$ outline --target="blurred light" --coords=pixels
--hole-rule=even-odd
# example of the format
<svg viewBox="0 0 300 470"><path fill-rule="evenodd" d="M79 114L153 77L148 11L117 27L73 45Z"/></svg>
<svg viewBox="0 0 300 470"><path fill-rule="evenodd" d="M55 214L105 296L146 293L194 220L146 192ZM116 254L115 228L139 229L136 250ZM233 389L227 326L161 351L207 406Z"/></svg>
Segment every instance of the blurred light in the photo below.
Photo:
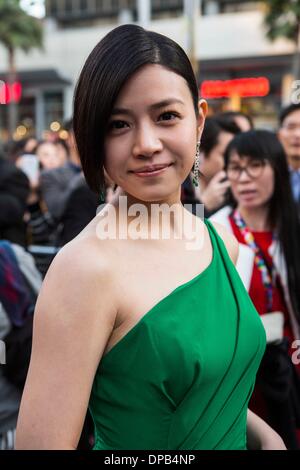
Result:
<svg viewBox="0 0 300 470"><path fill-rule="evenodd" d="M270 85L269 80L265 77L259 77L257 78L243 78L223 81L221 80L211 81L209 80L202 82L200 91L201 97L206 98L219 98L230 97L234 95L237 95L241 97L260 97L268 95L270 89Z"/></svg>
<svg viewBox="0 0 300 470"><path fill-rule="evenodd" d="M50 125L50 129L54 132L58 132L61 128L61 124L59 122L55 121L53 121Z"/></svg>
<svg viewBox="0 0 300 470"><path fill-rule="evenodd" d="M69 136L69 135L68 131L64 130L61 130L59 133L59 138L65 140L67 140Z"/></svg>
<svg viewBox="0 0 300 470"><path fill-rule="evenodd" d="M27 128L23 125L21 125L17 127L16 132L17 136L20 137L20 138L25 136L27 132Z"/></svg>

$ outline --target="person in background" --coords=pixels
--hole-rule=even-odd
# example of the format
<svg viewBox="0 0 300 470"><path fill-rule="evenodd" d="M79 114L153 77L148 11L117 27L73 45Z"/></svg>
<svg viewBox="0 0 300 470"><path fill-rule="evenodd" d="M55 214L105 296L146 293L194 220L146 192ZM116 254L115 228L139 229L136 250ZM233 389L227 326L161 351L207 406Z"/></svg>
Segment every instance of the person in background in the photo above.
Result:
<svg viewBox="0 0 300 470"><path fill-rule="evenodd" d="M21 153L28 154L35 154L36 148L38 144L38 140L33 136L31 136L26 139L24 143L23 152Z"/></svg>
<svg viewBox="0 0 300 470"><path fill-rule="evenodd" d="M66 203L72 189L74 179L81 171L81 167L74 147L72 135L72 130L69 130L69 138L65 143L64 148L68 150L67 160L65 160L64 164L47 171L42 171L40 177L40 184L41 194L49 212L55 221L59 223L62 215L65 209ZM54 142L53 144L57 153L58 148ZM62 154L61 150L59 150L58 155ZM60 147L63 145L60 141ZM69 147L68 141L71 143Z"/></svg>
<svg viewBox="0 0 300 470"><path fill-rule="evenodd" d="M275 134L262 130L254 130L234 136L225 153L225 169L231 185L230 192L229 205L214 214L210 219L222 224L235 235L240 244L239 257L237 263L237 269L266 328L268 346L257 377L256 386L249 407L278 431L290 449L298 448L300 443L300 386L299 377L300 367L293 364L290 358L296 349L292 348L294 340L300 339L300 226L289 182L289 174L284 151Z"/></svg>
<svg viewBox="0 0 300 470"><path fill-rule="evenodd" d="M65 162L60 156L57 147L54 142L45 141L41 141L36 145L35 153L39 161L41 170L42 171L52 170L61 167Z"/></svg>
<svg viewBox="0 0 300 470"><path fill-rule="evenodd" d="M279 122L278 137L284 147L290 172L290 180L294 199L297 205L299 217L300 217L300 104L291 104L282 110L279 117Z"/></svg>
<svg viewBox="0 0 300 470"><path fill-rule="evenodd" d="M12 163L5 159L5 154L0 147L0 270L0 340L6 342L9 334L12 341L13 320L9 313L13 313L22 316L24 305L29 306L30 300L28 295L24 302L23 293L29 291L37 295L41 284L41 277L35 265L33 257L26 250L27 245L26 226L24 220L26 209L26 201L30 192L30 185L27 176ZM8 367L8 363L0 367L0 449L13 449L16 423L21 396L21 392L13 381L7 377L6 372ZM20 329L20 335L16 343L21 349L22 334ZM11 361L9 366L15 367L14 372L17 372L17 362ZM9 251L12 262L8 262L7 254ZM11 353L11 348L8 348L7 353Z"/></svg>
<svg viewBox="0 0 300 470"><path fill-rule="evenodd" d="M62 166L66 164L66 162L70 161L70 151L69 146L66 140L58 138L59 139L54 140L54 143L56 147L56 150L57 154Z"/></svg>
<svg viewBox="0 0 300 470"><path fill-rule="evenodd" d="M255 128L254 127L253 121L250 115L242 112L240 111L227 111L218 114L215 116L218 120L229 123L234 124L239 128L241 132L246 132Z"/></svg>
<svg viewBox="0 0 300 470"><path fill-rule="evenodd" d="M0 365L0 450L11 450L14 448L15 432L21 397L21 391L4 376L3 371L4 365ZM11 331L11 324L7 315L1 302L0 303L0 341L4 340L6 336Z"/></svg>
<svg viewBox="0 0 300 470"><path fill-rule="evenodd" d="M0 142L0 239L6 239L23 246L26 246L27 242L26 237L26 226L24 220L24 216L26 209L26 201L30 192L29 181L26 175L12 163L5 159L4 152Z"/></svg>
<svg viewBox="0 0 300 470"><path fill-rule="evenodd" d="M191 174L183 184L183 191L182 202L186 204L196 202L204 204L204 213L207 218L220 208L224 204L225 196L230 184L226 178L226 174L223 169L224 167L224 154L226 147L233 137L239 130L237 126L223 121L219 123L214 117L207 117L201 139L200 148L199 183L198 187L193 188L191 178Z"/></svg>

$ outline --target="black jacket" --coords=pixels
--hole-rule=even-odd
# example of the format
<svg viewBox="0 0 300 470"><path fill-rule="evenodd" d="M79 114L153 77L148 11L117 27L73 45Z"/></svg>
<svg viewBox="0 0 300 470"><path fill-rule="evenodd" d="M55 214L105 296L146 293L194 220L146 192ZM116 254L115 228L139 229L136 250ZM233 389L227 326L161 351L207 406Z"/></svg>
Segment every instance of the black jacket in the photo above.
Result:
<svg viewBox="0 0 300 470"><path fill-rule="evenodd" d="M61 218L61 221L63 225L61 236L60 245L64 245L70 241L80 233L91 220L95 217L97 208L99 204L98 196L90 190L82 175L77 181L77 185L73 190L68 198L64 212Z"/></svg>
<svg viewBox="0 0 300 470"><path fill-rule="evenodd" d="M28 177L12 163L0 157L0 239L5 239L17 244L24 246L26 245L26 227L23 219L26 208L26 201L30 190Z"/></svg>

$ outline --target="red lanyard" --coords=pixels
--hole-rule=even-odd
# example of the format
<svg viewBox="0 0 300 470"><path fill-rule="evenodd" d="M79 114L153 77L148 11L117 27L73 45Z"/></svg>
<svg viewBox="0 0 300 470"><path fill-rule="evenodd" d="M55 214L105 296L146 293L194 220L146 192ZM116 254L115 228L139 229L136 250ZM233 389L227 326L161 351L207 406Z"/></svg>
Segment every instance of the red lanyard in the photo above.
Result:
<svg viewBox="0 0 300 470"><path fill-rule="evenodd" d="M233 218L235 223L239 229L247 245L251 248L255 255L254 262L260 272L263 285L265 289L266 295L267 312L270 312L272 310L273 300L273 289L275 282L275 276L276 274L273 268L271 275L270 273L270 269L267 264L261 250L256 243L253 234L247 226L245 222L242 218L238 210L236 209L233 214Z"/></svg>

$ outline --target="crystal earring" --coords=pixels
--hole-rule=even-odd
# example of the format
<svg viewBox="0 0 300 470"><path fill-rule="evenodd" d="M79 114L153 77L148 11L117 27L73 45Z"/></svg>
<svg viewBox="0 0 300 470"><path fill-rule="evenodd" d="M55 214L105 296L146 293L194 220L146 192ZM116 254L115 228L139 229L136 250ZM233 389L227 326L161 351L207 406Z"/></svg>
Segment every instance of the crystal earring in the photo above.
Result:
<svg viewBox="0 0 300 470"><path fill-rule="evenodd" d="M192 171L193 176L192 177L193 186L198 187L199 183L199 176L200 158L200 142L201 141L197 142L196 151L195 160Z"/></svg>
<svg viewBox="0 0 300 470"><path fill-rule="evenodd" d="M99 204L101 204L105 203L105 191L104 187L101 187L99 193Z"/></svg>

